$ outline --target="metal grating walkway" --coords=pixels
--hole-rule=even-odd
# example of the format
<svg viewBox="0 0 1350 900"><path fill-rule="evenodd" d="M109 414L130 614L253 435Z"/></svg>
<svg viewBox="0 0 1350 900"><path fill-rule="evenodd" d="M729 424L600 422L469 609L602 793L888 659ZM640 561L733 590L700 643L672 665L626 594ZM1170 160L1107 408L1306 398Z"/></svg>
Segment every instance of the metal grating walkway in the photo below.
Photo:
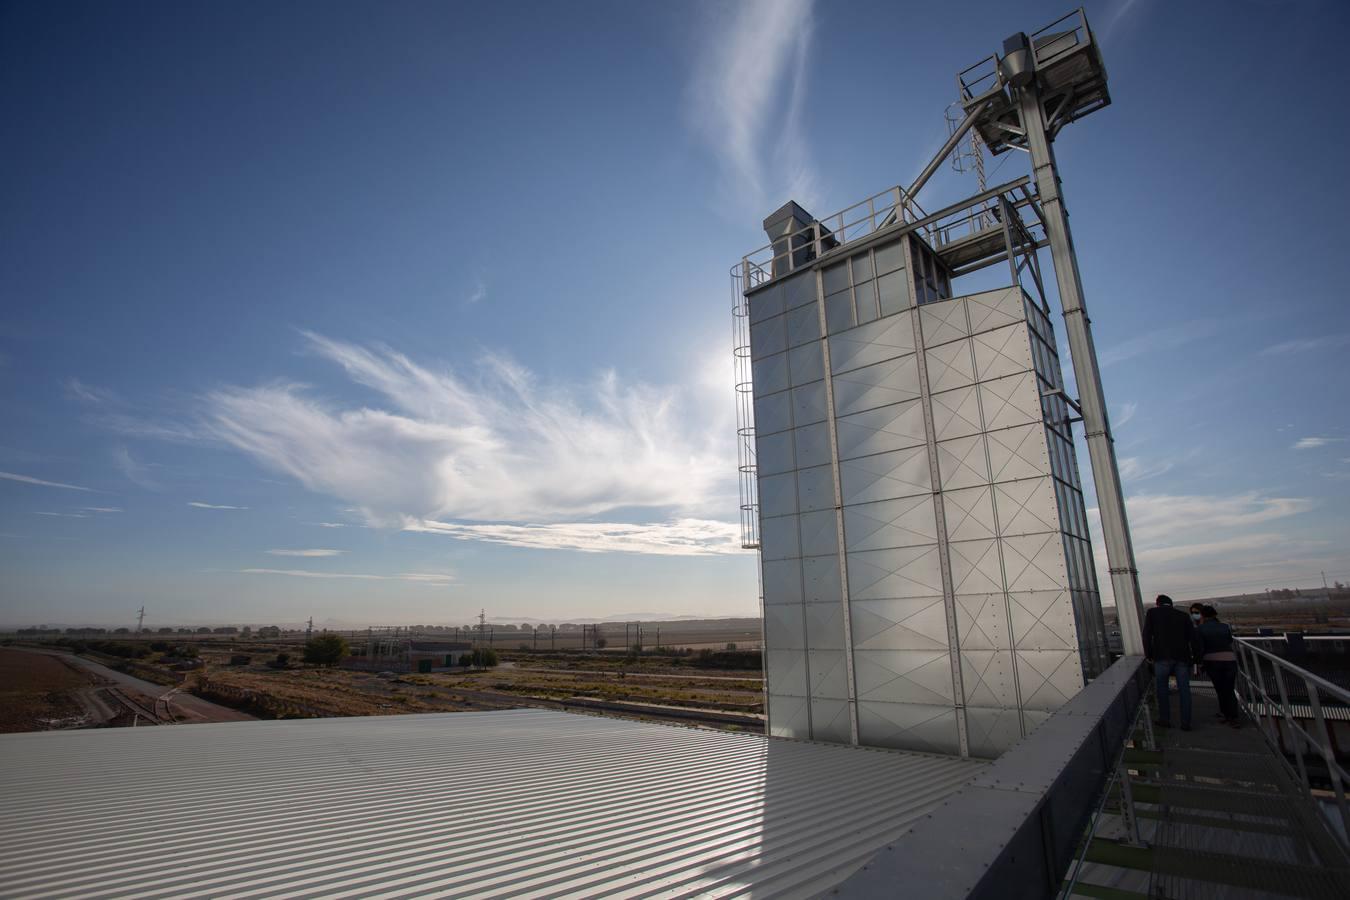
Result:
<svg viewBox="0 0 1350 900"><path fill-rule="evenodd" d="M1328 828L1323 812L1305 794L1251 725L1237 731L1218 722L1215 696L1205 683L1193 686L1195 730L1158 729L1155 750L1128 750L1125 759L1143 846L1134 846L1120 836L1095 839L1085 855L1093 864L1074 896L1182 900L1260 900L1291 897L1339 899L1350 896L1350 864Z"/></svg>

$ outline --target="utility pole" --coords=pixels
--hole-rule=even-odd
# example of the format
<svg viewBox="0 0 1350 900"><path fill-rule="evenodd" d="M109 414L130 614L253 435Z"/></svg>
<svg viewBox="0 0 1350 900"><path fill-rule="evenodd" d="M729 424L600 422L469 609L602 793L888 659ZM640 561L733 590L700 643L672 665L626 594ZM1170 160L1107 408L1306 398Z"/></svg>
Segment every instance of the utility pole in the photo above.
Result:
<svg viewBox="0 0 1350 900"><path fill-rule="evenodd" d="M556 625L550 625L550 651L553 652L556 648L556 635L557 629Z"/></svg>
<svg viewBox="0 0 1350 900"><path fill-rule="evenodd" d="M1037 80L1027 67L1033 51L1028 36L1021 32L1004 42L1005 55L1000 65L1015 94L1025 132L1046 234L1049 242L1078 392L1110 574L1124 651L1128 655L1143 655L1142 619L1143 609L1137 569L1128 526L1120 478L1089 318L1085 310L1082 282L1060 184L1060 180Z"/></svg>
<svg viewBox="0 0 1350 900"><path fill-rule="evenodd" d="M145 612L143 604L138 611L138 623L137 632L138 634L144 632L143 623ZM1324 585L1325 583L1325 575L1324 577Z"/></svg>
<svg viewBox="0 0 1350 900"><path fill-rule="evenodd" d="M306 639L308 640L312 637L313 624L313 620L311 615L307 620Z"/></svg>

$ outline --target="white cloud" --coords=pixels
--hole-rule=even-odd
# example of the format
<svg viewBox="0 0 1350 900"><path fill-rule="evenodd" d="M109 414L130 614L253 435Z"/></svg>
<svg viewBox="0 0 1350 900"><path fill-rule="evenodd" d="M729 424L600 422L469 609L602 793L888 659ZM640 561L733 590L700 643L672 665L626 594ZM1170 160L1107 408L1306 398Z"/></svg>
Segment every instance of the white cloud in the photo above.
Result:
<svg viewBox="0 0 1350 900"><path fill-rule="evenodd" d="M248 507L212 504L200 501L190 501L186 504L191 507L206 509L221 510L246 510Z"/></svg>
<svg viewBox="0 0 1350 900"><path fill-rule="evenodd" d="M465 299L465 305L473 305L478 303L485 299L488 295L488 291L486 283L481 277L475 281L474 287L471 292Z"/></svg>
<svg viewBox="0 0 1350 900"><path fill-rule="evenodd" d="M1134 419L1138 410L1138 403L1134 402L1128 402L1123 404L1117 417L1113 424L1115 428L1121 428Z"/></svg>
<svg viewBox="0 0 1350 900"><path fill-rule="evenodd" d="M346 523L324 522L317 522L313 523L308 523L318 527L331 528L340 528L347 527Z"/></svg>
<svg viewBox="0 0 1350 900"><path fill-rule="evenodd" d="M51 517L72 518L83 519L92 517L85 513L69 513L42 511L38 511L34 514Z"/></svg>
<svg viewBox="0 0 1350 900"><path fill-rule="evenodd" d="M87 492L94 492L91 488L64 483L44 480L20 474L0 471L0 479L8 480L32 485Z"/></svg>
<svg viewBox="0 0 1350 900"><path fill-rule="evenodd" d="M84 511L97 513L108 514L120 513L123 512L123 508L107 507L81 507L80 509Z"/></svg>
<svg viewBox="0 0 1350 900"><path fill-rule="evenodd" d="M1121 477L1125 481L1135 482L1149 479L1164 474L1172 469L1174 465L1171 461L1165 460L1146 462L1138 457L1120 457L1118 461L1118 467Z"/></svg>
<svg viewBox="0 0 1350 900"><path fill-rule="evenodd" d="M1154 494L1138 494L1127 498L1131 534L1144 592L1207 591L1211 586L1231 581L1234 570L1252 567L1276 576L1290 567L1299 555L1324 548L1324 542L1300 539L1270 529L1269 524L1311 511L1315 503L1307 498L1271 497L1254 491L1227 496ZM1091 521L1098 576L1104 595L1109 595L1105 551L1102 545L1099 510L1095 508L1087 510Z"/></svg>
<svg viewBox="0 0 1350 900"><path fill-rule="evenodd" d="M270 549L265 551L270 555L289 557L322 558L338 556L348 551L335 549Z"/></svg>
<svg viewBox="0 0 1350 900"><path fill-rule="evenodd" d="M445 535L460 539L477 540L523 547L590 552L624 552L646 554L684 556L741 553L739 526L732 523L699 519L680 519L667 523L651 524L601 523L570 523L535 525L482 524L459 524L427 520L408 522L404 530Z"/></svg>
<svg viewBox="0 0 1350 900"><path fill-rule="evenodd" d="M709 22L693 64L688 95L688 116L692 127L722 163L723 189L742 206L761 216L791 197L808 206L815 200L817 177L810 155L801 116L807 88L813 74L809 67L812 30L812 0L748 0L725 7Z"/></svg>
<svg viewBox="0 0 1350 900"><path fill-rule="evenodd" d="M1233 322L1217 318L1205 318L1184 322L1147 332L1109 347L1099 353L1099 362L1102 367L1110 366L1142 355L1176 349L1193 341L1212 336L1227 327ZM1069 358L1062 355L1063 360Z"/></svg>
<svg viewBox="0 0 1350 900"><path fill-rule="evenodd" d="M91 405L102 405L120 402L120 398L113 392L109 390L89 385L72 376L63 383L68 394L75 399Z"/></svg>
<svg viewBox="0 0 1350 900"><path fill-rule="evenodd" d="M388 348L367 348L307 333L313 351L342 366L352 380L378 393L387 408L342 408L291 382L220 390L206 397L205 423L213 434L270 468L291 475L311 489L353 503L373 523L402 527L407 520L463 520L547 523L594 516L621 509L647 509L695 517L708 509L735 509L735 455L724 410L729 410L727 380L707 399L689 390L625 383L611 370L585 385L570 388L542 386L530 372L502 356L487 355L472 376L429 369Z"/></svg>
<svg viewBox="0 0 1350 900"><path fill-rule="evenodd" d="M148 474L146 465L136 460L125 446L120 446L113 449L113 460L115 465L129 481L145 490L158 491L162 488L158 482Z"/></svg>
<svg viewBox="0 0 1350 900"><path fill-rule="evenodd" d="M402 581L425 584L432 586L450 586L454 584L454 575L442 573L403 573L390 575L351 573L315 572L317 571L261 568L238 569L241 574L281 576L307 578L382 581Z"/></svg>
<svg viewBox="0 0 1350 900"><path fill-rule="evenodd" d="M1350 345L1350 333L1340 333L1308 338L1294 339L1282 342L1266 347L1260 351L1260 355L1278 355L1313 352L1318 350L1329 349Z"/></svg>
<svg viewBox="0 0 1350 900"><path fill-rule="evenodd" d="M1315 449L1327 446L1334 443L1344 442L1345 438L1335 437L1305 437L1298 440L1291 448L1297 450Z"/></svg>

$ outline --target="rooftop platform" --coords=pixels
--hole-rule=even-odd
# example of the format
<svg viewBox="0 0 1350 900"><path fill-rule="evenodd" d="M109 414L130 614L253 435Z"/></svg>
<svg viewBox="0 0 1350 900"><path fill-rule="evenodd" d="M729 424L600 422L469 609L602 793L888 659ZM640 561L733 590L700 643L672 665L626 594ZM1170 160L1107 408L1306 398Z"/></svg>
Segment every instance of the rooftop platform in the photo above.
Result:
<svg viewBox="0 0 1350 900"><path fill-rule="evenodd" d="M978 762L535 710L30 733L0 736L0 881L5 896L46 897L406 896L551 897L815 896L844 879L983 769Z"/></svg>

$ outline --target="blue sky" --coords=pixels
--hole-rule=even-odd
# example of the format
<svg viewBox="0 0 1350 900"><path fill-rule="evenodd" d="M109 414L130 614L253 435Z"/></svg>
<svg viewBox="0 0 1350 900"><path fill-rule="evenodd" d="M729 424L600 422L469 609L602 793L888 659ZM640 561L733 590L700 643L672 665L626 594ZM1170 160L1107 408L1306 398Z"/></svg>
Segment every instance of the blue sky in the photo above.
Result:
<svg viewBox="0 0 1350 900"><path fill-rule="evenodd" d="M996 49L1007 32L1036 29L1068 10L1059 3L923 4L783 1L733 4L7 4L0 8L0 109L7 133L0 175L0 621L125 624L143 602L150 622L464 622L484 605L492 616L553 619L638 612L737 615L757 612L754 554L738 550L727 268L763 240L758 221L790 196L821 215L912 177L942 141L955 72ZM1062 133L1057 146L1114 422L1145 590L1188 595L1350 579L1350 434L1344 156L1338 61L1350 14L1339 2L1088 3L1110 70L1114 105ZM971 178L943 170L921 197L929 209L975 190ZM990 161L993 182L1025 173L1024 156Z"/></svg>

